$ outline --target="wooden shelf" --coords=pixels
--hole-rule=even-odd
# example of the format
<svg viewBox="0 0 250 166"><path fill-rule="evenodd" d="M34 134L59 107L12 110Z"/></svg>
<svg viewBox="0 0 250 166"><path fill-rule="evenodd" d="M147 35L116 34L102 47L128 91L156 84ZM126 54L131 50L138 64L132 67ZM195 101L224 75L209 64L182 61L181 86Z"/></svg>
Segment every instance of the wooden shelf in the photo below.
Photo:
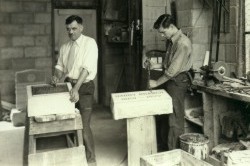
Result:
<svg viewBox="0 0 250 166"><path fill-rule="evenodd" d="M128 20L123 20L115 19L103 18L103 21L115 22L119 22L126 23L127 21Z"/></svg>
<svg viewBox="0 0 250 166"><path fill-rule="evenodd" d="M185 119L190 122L202 127L203 127L204 124L203 123L199 118L190 118L186 116L185 115Z"/></svg>
<svg viewBox="0 0 250 166"><path fill-rule="evenodd" d="M107 41L107 43L112 43L110 44L115 43L116 43L119 44L117 43L124 44L128 44L128 41Z"/></svg>

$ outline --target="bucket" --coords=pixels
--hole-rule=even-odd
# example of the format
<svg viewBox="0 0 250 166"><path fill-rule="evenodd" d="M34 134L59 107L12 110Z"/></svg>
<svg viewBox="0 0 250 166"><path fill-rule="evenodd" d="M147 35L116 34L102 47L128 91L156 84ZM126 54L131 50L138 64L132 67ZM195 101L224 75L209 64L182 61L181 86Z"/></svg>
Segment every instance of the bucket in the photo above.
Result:
<svg viewBox="0 0 250 166"><path fill-rule="evenodd" d="M207 136L202 134L196 133L185 133L187 134L183 134L179 137L180 139L180 148L185 151L193 155L197 158L202 160L206 160L208 156L209 152L209 150L208 146L209 140Z"/></svg>

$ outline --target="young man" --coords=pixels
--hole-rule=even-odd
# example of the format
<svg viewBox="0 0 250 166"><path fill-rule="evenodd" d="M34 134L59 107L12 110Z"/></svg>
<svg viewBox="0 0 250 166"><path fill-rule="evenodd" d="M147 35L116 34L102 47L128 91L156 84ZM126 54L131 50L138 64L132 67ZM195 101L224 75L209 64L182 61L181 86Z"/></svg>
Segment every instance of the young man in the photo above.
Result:
<svg viewBox="0 0 250 166"><path fill-rule="evenodd" d="M66 19L66 28L70 39L71 40L61 46L59 58L56 66L55 67L55 73L52 79L52 84L56 84L64 76L66 77L65 81L72 83L72 90L70 91L71 101L76 103L76 107L79 109L82 116L83 130L83 140L85 145L87 161L90 163L96 163L95 157L94 144L92 132L90 127L90 123L92 108L92 102L93 98L94 90L95 89L93 79L95 78L97 71L98 49L95 40L82 34L83 28L84 28L82 24L83 21L81 17L73 15Z"/></svg>
<svg viewBox="0 0 250 166"><path fill-rule="evenodd" d="M172 16L167 14L163 14L158 18L154 24L154 28L165 38L171 40L171 43L167 50L166 55L162 64L155 64L151 63L146 65L150 65L151 69L156 68L163 68L164 74L157 80L150 80L149 83L150 88L154 88L159 86L163 84L166 90L172 98L173 106L173 113L169 115L169 122L168 145L169 150L175 149L179 147L179 136L184 133L184 98L188 87L190 82L187 72L192 66L192 59L191 52L192 48L191 46L191 42L188 37L183 34L181 30L176 27L175 21Z"/></svg>

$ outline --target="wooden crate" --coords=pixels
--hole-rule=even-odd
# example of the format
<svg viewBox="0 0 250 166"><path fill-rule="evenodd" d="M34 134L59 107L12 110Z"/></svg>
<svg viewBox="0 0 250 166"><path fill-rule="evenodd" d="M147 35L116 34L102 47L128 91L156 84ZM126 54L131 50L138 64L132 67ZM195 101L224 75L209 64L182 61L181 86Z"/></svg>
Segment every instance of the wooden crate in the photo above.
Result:
<svg viewBox="0 0 250 166"><path fill-rule="evenodd" d="M163 152L151 155L141 157L140 164L140 166L184 166L182 165L189 166L196 166L194 165L201 166L212 166L212 165L204 161L200 160L196 158L192 155L180 149L176 149L171 151Z"/></svg>

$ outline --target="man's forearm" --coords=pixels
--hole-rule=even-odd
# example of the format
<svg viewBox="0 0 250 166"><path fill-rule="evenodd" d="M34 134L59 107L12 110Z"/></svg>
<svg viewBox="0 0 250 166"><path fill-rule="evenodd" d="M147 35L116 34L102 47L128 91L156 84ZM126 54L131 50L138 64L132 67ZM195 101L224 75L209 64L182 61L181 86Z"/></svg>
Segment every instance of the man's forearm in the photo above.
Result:
<svg viewBox="0 0 250 166"><path fill-rule="evenodd" d="M55 69L55 71L54 76L55 76L60 80L63 76L63 72L57 69Z"/></svg>
<svg viewBox="0 0 250 166"><path fill-rule="evenodd" d="M75 90L79 90L79 89L82 84L86 79L89 73L88 72L86 69L82 69L82 70L79 77L77 82L74 87L75 88L77 89Z"/></svg>
<svg viewBox="0 0 250 166"><path fill-rule="evenodd" d="M169 79L167 76L163 75L157 80L157 86L159 86L168 81Z"/></svg>

